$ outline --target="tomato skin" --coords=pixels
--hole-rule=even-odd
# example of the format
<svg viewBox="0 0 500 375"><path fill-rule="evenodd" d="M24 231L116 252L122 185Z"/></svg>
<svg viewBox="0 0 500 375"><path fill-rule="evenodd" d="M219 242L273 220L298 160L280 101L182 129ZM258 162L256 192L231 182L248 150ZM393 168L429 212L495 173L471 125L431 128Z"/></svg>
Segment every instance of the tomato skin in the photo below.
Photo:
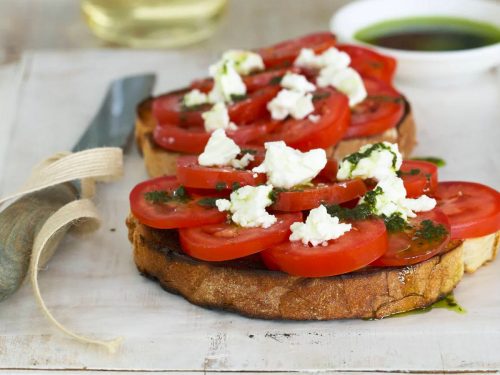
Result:
<svg viewBox="0 0 500 375"><path fill-rule="evenodd" d="M260 54L264 61L266 68L276 67L291 66L302 48L308 48L313 50L317 54L321 53L331 47L335 46L336 42L335 36L329 32L318 32L293 39L287 40L268 47L258 49L256 52Z"/></svg>
<svg viewBox="0 0 500 375"><path fill-rule="evenodd" d="M290 234L290 225L295 222L302 220L302 213L276 214L277 222L269 228L245 228L237 226L233 224L224 223L192 228L183 229L179 230L181 246L185 253L197 259L209 261L220 261L234 259L242 257L259 252L269 247L287 240Z"/></svg>
<svg viewBox="0 0 500 375"><path fill-rule="evenodd" d="M429 259L447 250L447 246L450 241L450 224L448 218L438 207L430 211L418 213L417 217L409 219L409 223L416 229L406 232L390 233L388 239L389 243L387 252L381 257L374 261L371 265L382 267L391 267L411 265L419 263ZM443 225L447 231L447 235L440 240L430 242L419 239L413 239L415 231L423 220L431 220L435 223Z"/></svg>
<svg viewBox="0 0 500 375"><path fill-rule="evenodd" d="M492 188L478 183L459 181L448 181L438 183L435 195L438 207L448 216L451 227L451 239L463 239L479 237L494 233L500 230L500 193Z"/></svg>
<svg viewBox="0 0 500 375"><path fill-rule="evenodd" d="M424 194L428 195L433 193L437 187L438 181L438 167L434 164L429 162L417 160L404 160L400 169L403 173L401 177L407 192L407 197L412 198L416 198ZM421 172L414 175L408 174L412 171L417 169Z"/></svg>
<svg viewBox="0 0 500 375"><path fill-rule="evenodd" d="M266 175L261 173L255 173L250 170L239 170L232 167L206 167L198 165L198 156L182 156L177 159L177 177L179 182L186 187L213 189L219 184L224 183L229 190L235 184L242 186L248 185L255 186L266 182Z"/></svg>
<svg viewBox="0 0 500 375"><path fill-rule="evenodd" d="M153 117L156 119L158 125L162 126L203 127L204 121L202 117L202 113L211 109L212 104L206 104L188 109L185 109L182 104L184 95L190 90L184 89L159 96L153 101L152 108ZM238 125L246 124L257 120L268 115L267 104L280 90L279 84L272 86L264 87L249 94L247 98L227 105L229 117L232 121Z"/></svg>
<svg viewBox="0 0 500 375"><path fill-rule="evenodd" d="M350 201L362 196L367 192L367 188L364 182L358 179L337 183L328 182L324 183L314 183L313 187L307 187L297 191L290 190L277 193L277 199L270 208L277 211L294 212L308 210L318 207L321 203L330 204L338 204Z"/></svg>
<svg viewBox="0 0 500 375"><path fill-rule="evenodd" d="M268 142L283 140L289 146L304 151L308 151L315 148L328 148L333 146L341 140L346 131L350 121L350 113L347 96L331 89L321 89L316 92L317 95L328 95L328 97L319 99L314 102L315 109L314 114L321 116L318 121L314 122L307 118L300 120L296 120L292 118L278 122L272 130L267 134L261 137L253 143L261 144Z"/></svg>
<svg viewBox="0 0 500 375"><path fill-rule="evenodd" d="M274 84L274 85L278 86L279 82L273 83L274 80L282 77L288 72L299 73L300 69L293 67L284 69L272 69L250 74L246 76L242 76L243 81L247 89L247 93L251 93L255 91L266 87ZM213 79L209 78L204 79L196 80L191 83L190 87L193 89L197 89L203 92L207 93L211 91L213 87Z"/></svg>
<svg viewBox="0 0 500 375"><path fill-rule="evenodd" d="M190 127L188 128L176 126L156 126L153 131L153 138L156 144L164 149L183 153L194 154L200 154L203 152L211 134L205 131L204 128L196 127ZM262 121L254 124L241 126L236 130L226 130L227 136L235 141L239 145L244 145L248 143L252 143L252 141L261 137L269 132L269 129L275 126L273 121Z"/></svg>
<svg viewBox="0 0 500 375"><path fill-rule="evenodd" d="M396 68L397 63L395 59L389 56L378 53L373 50L363 47L345 44L340 44L336 47L342 51L346 52L351 58L351 67L357 71L363 76L376 78L388 83L392 82Z"/></svg>
<svg viewBox="0 0 500 375"><path fill-rule="evenodd" d="M376 219L352 222L353 229L336 240L329 241L327 246L321 246L311 247L303 245L300 241L285 242L263 251L261 255L266 265L273 269L278 269L292 275L306 277L319 277L332 276L347 273L362 268L381 256L387 250L387 233L383 221Z"/></svg>
<svg viewBox="0 0 500 375"><path fill-rule="evenodd" d="M346 132L345 137L347 139L351 138L364 137L380 134L387 130L394 128L400 123L406 111L404 97L391 86L383 81L372 78L362 78L368 94L364 101L352 108L351 123Z"/></svg>
<svg viewBox="0 0 500 375"><path fill-rule="evenodd" d="M180 186L175 176L165 176L142 182L135 186L130 193L130 205L132 214L143 224L154 228L167 229L189 227L194 227L202 225L218 223L225 221L227 214L218 211L216 208L206 208L198 204L200 197L194 197L186 203L178 202L161 203L155 204L147 201L144 197L145 193L153 191L166 191L170 193Z"/></svg>

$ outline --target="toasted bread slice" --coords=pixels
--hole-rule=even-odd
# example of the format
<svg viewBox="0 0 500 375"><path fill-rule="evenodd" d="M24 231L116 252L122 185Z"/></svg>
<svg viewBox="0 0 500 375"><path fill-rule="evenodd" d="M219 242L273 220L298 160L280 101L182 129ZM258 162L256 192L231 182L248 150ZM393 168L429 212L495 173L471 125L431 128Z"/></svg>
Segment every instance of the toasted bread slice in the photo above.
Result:
<svg viewBox="0 0 500 375"><path fill-rule="evenodd" d="M268 319L313 320L325 320L351 318L382 318L390 315L428 306L451 292L463 276L464 266L460 242L455 242L446 253L413 266L385 268L370 268L344 275L324 278L303 278L265 269L258 256L248 257L228 262L205 262L194 259L184 254L180 248L177 232L173 230L157 230L141 224L132 214L127 220L130 240L133 244L135 263L142 274L155 280L167 291L181 295L192 303L202 306L233 311L249 317Z"/></svg>
<svg viewBox="0 0 500 375"><path fill-rule="evenodd" d="M472 273L482 266L494 260L498 252L500 245L500 231L489 235L468 239L463 242L461 246L463 255L464 267L465 272Z"/></svg>
<svg viewBox="0 0 500 375"><path fill-rule="evenodd" d="M152 135L155 124L151 109L153 98L149 98L138 105L135 132L135 138L139 149L143 154L146 167L148 174L152 177L171 174L175 174L177 157L182 154L165 150L154 143ZM416 132L415 125L409 104L406 101L406 113L402 120L397 127L389 130L379 135L362 138L355 138L342 141L330 150L327 150L329 155L333 155L335 158L339 159L358 150L364 144L386 141L398 144L403 156L409 156L416 143Z"/></svg>

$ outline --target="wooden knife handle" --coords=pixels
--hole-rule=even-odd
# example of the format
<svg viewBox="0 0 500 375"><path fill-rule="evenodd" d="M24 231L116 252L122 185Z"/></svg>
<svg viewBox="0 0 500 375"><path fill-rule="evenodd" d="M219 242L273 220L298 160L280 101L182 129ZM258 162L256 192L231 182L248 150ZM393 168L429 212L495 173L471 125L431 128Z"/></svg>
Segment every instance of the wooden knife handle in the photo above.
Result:
<svg viewBox="0 0 500 375"><path fill-rule="evenodd" d="M35 237L47 219L60 208L71 201L77 199L78 195L77 189L71 183L64 183L24 196L15 202L0 213L0 301L4 300L16 291L22 283L28 270L31 253Z"/></svg>

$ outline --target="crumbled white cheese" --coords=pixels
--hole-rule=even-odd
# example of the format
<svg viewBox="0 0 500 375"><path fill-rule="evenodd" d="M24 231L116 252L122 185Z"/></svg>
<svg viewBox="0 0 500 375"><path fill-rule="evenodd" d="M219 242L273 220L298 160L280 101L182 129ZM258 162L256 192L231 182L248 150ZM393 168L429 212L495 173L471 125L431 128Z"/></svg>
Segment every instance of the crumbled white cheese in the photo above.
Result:
<svg viewBox="0 0 500 375"><path fill-rule="evenodd" d="M394 143L383 142L378 144L368 144L360 148L358 153L364 153L371 149L372 150L355 165L348 160L348 157L344 158L340 165L337 175L337 180L346 180L354 178L359 178L366 179L373 178L381 180L387 177L395 176L402 163L402 156L398 149L398 145Z"/></svg>
<svg viewBox="0 0 500 375"><path fill-rule="evenodd" d="M207 132L211 132L217 129L229 129L234 130L237 128L235 124L231 122L227 109L224 103L220 102L215 104L209 111L202 113L202 117L204 121L204 127Z"/></svg>
<svg viewBox="0 0 500 375"><path fill-rule="evenodd" d="M279 92L277 96L267 103L267 108L271 113L271 117L276 120L283 120L289 115L296 119L303 119L315 110L312 101L312 95L309 93L305 94L298 92L284 89Z"/></svg>
<svg viewBox="0 0 500 375"><path fill-rule="evenodd" d="M223 63L228 62L234 65L236 72L241 75L247 75L253 72L260 71L265 69L264 63L262 57L258 54L254 52L245 50L227 50L222 56L221 60L210 67L209 71L212 76L216 76L216 72Z"/></svg>
<svg viewBox="0 0 500 375"><path fill-rule="evenodd" d="M268 213L265 208L271 205L272 201L269 196L273 188L271 185L261 185L259 186L244 186L231 193L230 200L224 199L220 199L216 200L216 205L219 211L230 211L232 221L237 224L243 227L260 227L267 228L274 224L277 220L275 216Z"/></svg>
<svg viewBox="0 0 500 375"><path fill-rule="evenodd" d="M183 103L186 107L190 107L208 103L208 98L207 94L204 93L197 89L194 89L184 95L183 99Z"/></svg>
<svg viewBox="0 0 500 375"><path fill-rule="evenodd" d="M349 105L352 107L363 101L367 97L367 92L362 79L358 72L351 68L347 68L340 70L330 67L328 67L321 70L317 80L318 86L323 87L332 86L344 94L349 97Z"/></svg>
<svg viewBox="0 0 500 375"><path fill-rule="evenodd" d="M246 153L240 158L242 159L235 159L231 161L231 165L235 168L239 169L243 169L247 167L251 161L253 161L255 157L251 154L250 153Z"/></svg>
<svg viewBox="0 0 500 375"><path fill-rule="evenodd" d="M343 69L348 67L351 61L350 57L347 53L339 51L338 49L332 47L317 56L312 49L302 49L299 54L294 63L295 66L311 69L322 69L326 67L330 67L339 70Z"/></svg>
<svg viewBox="0 0 500 375"><path fill-rule="evenodd" d="M351 230L352 224L340 223L339 218L330 216L324 206L320 204L320 206L310 211L305 223L294 222L290 227L292 233L289 237L290 241L300 241L305 245L311 244L313 246L321 245L326 246L329 240L333 240L339 238L347 232Z"/></svg>
<svg viewBox="0 0 500 375"><path fill-rule="evenodd" d="M241 77L238 73L233 62L231 61L223 61L221 64L211 68L211 74L214 79L214 85L208 96L210 102L214 103L223 102L232 103L234 96L246 95L246 87Z"/></svg>
<svg viewBox="0 0 500 375"><path fill-rule="evenodd" d="M240 153L240 149L233 140L227 137L223 129L216 129L211 135L203 152L198 157L198 163L203 166L220 166L231 165L235 158Z"/></svg>
<svg viewBox="0 0 500 375"><path fill-rule="evenodd" d="M319 121L320 117L319 115L312 115L312 114L307 117L311 122L316 123Z"/></svg>
<svg viewBox="0 0 500 375"><path fill-rule="evenodd" d="M258 167L253 168L253 172L267 173L268 182L274 186L280 188L290 188L294 186L309 183L325 166L327 161L324 149L314 149L304 153L300 151L287 146L284 141L270 142L265 143L266 152L264 160Z"/></svg>
<svg viewBox="0 0 500 375"><path fill-rule="evenodd" d="M281 87L289 90L298 92L302 93L306 93L315 91L316 89L315 85L308 81L306 77L302 75L289 72L287 72L283 77L280 83Z"/></svg>
<svg viewBox="0 0 500 375"><path fill-rule="evenodd" d="M425 195L415 199L410 198L406 198L406 192L403 181L400 177L392 176L379 181L375 189L380 188L382 193L375 196L375 202L374 213L377 215L384 215L389 217L393 214L399 214L405 221L409 217L414 217L416 216L415 212L420 212L432 210L436 204L435 200ZM364 198L361 198L360 203L365 202Z"/></svg>

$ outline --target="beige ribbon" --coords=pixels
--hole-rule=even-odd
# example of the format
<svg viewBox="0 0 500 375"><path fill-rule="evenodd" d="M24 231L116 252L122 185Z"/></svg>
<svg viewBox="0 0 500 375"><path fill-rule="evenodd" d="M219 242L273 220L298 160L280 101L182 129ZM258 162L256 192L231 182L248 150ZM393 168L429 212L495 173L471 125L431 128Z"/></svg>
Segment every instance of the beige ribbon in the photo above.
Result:
<svg viewBox="0 0 500 375"><path fill-rule="evenodd" d="M28 180L20 191L0 200L0 204L6 201L68 181L81 180L82 198L90 198L95 194L95 181L110 181L118 179L123 173L123 157L121 148L96 148L74 153L59 153L44 161L35 168ZM79 199L71 202L62 207L51 216L42 227L35 239L31 256L30 275L35 297L43 312L52 324L68 335L81 342L104 346L111 352L115 352L122 340L121 338L108 341L97 340L76 334L57 321L47 307L41 295L38 283L38 274L40 267L50 260L55 251L57 243L71 226L76 226L76 230L85 231L98 229L100 222L99 215L96 208L90 199Z"/></svg>

